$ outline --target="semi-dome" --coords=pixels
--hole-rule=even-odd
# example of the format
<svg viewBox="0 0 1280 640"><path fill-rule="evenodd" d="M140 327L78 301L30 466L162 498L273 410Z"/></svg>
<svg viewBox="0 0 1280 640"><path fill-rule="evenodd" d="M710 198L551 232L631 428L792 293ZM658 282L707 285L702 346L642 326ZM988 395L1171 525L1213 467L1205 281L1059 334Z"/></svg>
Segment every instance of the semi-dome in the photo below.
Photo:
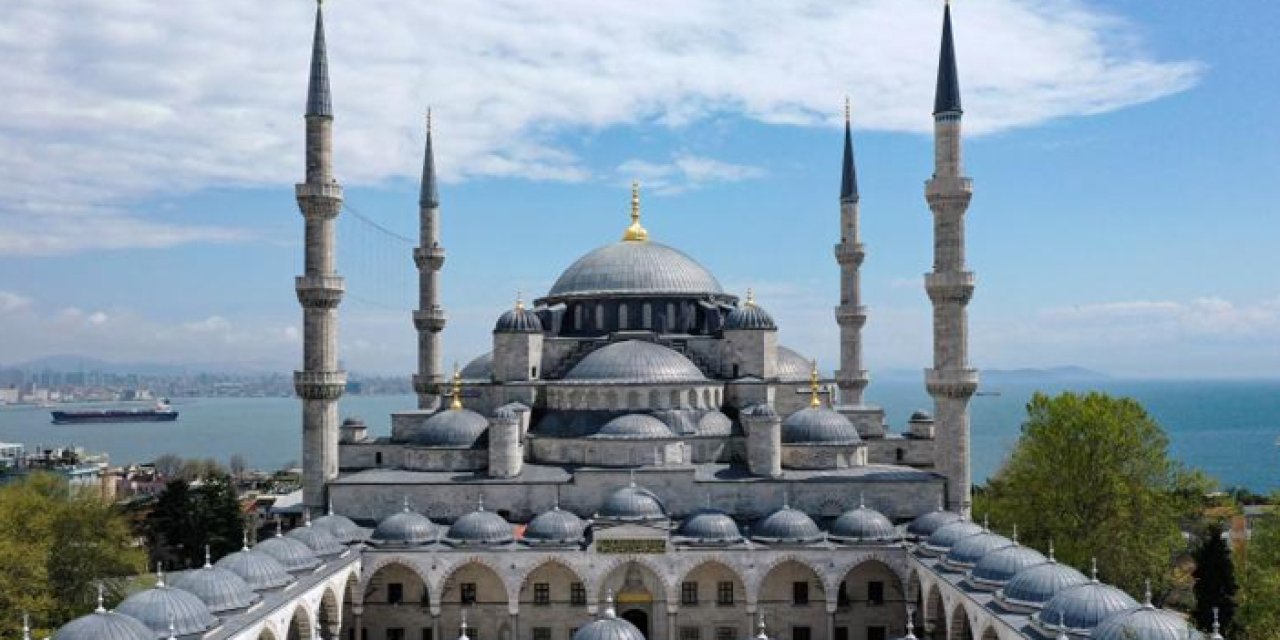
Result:
<svg viewBox="0 0 1280 640"><path fill-rule="evenodd" d="M889 519L878 511L862 506L847 511L842 514L832 523L829 534L834 539L845 541L887 542L899 539L897 531Z"/></svg>
<svg viewBox="0 0 1280 640"><path fill-rule="evenodd" d="M549 291L547 298L586 297L614 294L642 295L691 295L722 294L723 290L714 276L690 257L678 250L656 242L622 241L595 249L580 258L564 271Z"/></svg>
<svg viewBox="0 0 1280 640"><path fill-rule="evenodd" d="M438 535L438 527L426 517L410 510L407 501L402 510L381 520L376 527L371 537L372 541L376 544L415 545L425 544L435 541Z"/></svg>
<svg viewBox="0 0 1280 640"><path fill-rule="evenodd" d="M954 569L965 569L972 568L986 555L996 550L1014 546L1015 544L1011 539L988 531L983 533L959 539L948 551L944 560L946 567Z"/></svg>
<svg viewBox="0 0 1280 640"><path fill-rule="evenodd" d="M664 519L666 515L665 507L655 494L648 490L633 483L613 492L605 501L601 507L598 514L600 518L623 521L643 521Z"/></svg>
<svg viewBox="0 0 1280 640"><path fill-rule="evenodd" d="M1087 583L1065 589L1053 596L1035 616L1037 624L1042 628L1058 631L1064 627L1067 632L1082 635L1087 633L1111 615L1137 607L1138 603L1125 592L1115 587L1092 580Z"/></svg>
<svg viewBox="0 0 1280 640"><path fill-rule="evenodd" d="M217 625L218 621L205 604L196 595L184 590L167 586L161 578L156 587L135 593L127 598L116 608L116 612L133 618L141 622L152 631L152 638L170 638L169 625L173 625L174 635L180 636L201 633Z"/></svg>
<svg viewBox="0 0 1280 640"><path fill-rule="evenodd" d="M1203 638L1202 634L1190 628L1185 619L1175 613L1157 608L1147 602L1138 608L1118 613L1107 618L1095 627L1090 635L1093 640L1187 640Z"/></svg>
<svg viewBox="0 0 1280 640"><path fill-rule="evenodd" d="M705 382L706 378L694 363L676 351L654 343L635 340L628 340L607 345L588 354L563 377L567 380L584 381L609 381L663 383L692 382Z"/></svg>
<svg viewBox="0 0 1280 640"><path fill-rule="evenodd" d="M465 545L475 544L488 545L508 543L513 540L512 526L495 512L485 511L482 500L477 509L458 518L449 528L446 535L446 541L452 544Z"/></svg>
<svg viewBox="0 0 1280 640"><path fill-rule="evenodd" d="M832 445L849 445L861 443L861 439L856 428L847 418L830 408L810 406L795 412L783 420L781 438L783 444Z"/></svg>
<svg viewBox="0 0 1280 640"><path fill-rule="evenodd" d="M808 381L812 367L813 361L790 348L779 345L777 349L776 375L781 382L803 382Z"/></svg>
<svg viewBox="0 0 1280 640"><path fill-rule="evenodd" d="M665 423L650 415L642 414L628 414L611 419L596 432L588 437L604 439L643 439L670 438L674 435Z"/></svg>
<svg viewBox="0 0 1280 640"><path fill-rule="evenodd" d="M289 584L292 580L285 566L272 556L246 546L240 551L224 556L214 566L230 571L240 577L255 591L279 588Z"/></svg>
<svg viewBox="0 0 1280 640"><path fill-rule="evenodd" d="M599 618L577 629L571 636L571 640L645 640L644 634L630 622L616 616L611 593L606 596L605 609Z"/></svg>
<svg viewBox="0 0 1280 640"><path fill-rule="evenodd" d="M522 539L528 542L537 543L575 543L582 539L587 524L575 514L569 511L563 510L557 506L551 510L538 515L527 525L523 533Z"/></svg>
<svg viewBox="0 0 1280 640"><path fill-rule="evenodd" d="M523 304L517 303L516 307L505 312L498 318L494 328L494 333L541 333L544 328L536 312L523 306Z"/></svg>
<svg viewBox="0 0 1280 640"><path fill-rule="evenodd" d="M491 380L493 375L493 353L491 351L483 354L472 360L459 371L460 378L468 380Z"/></svg>
<svg viewBox="0 0 1280 640"><path fill-rule="evenodd" d="M1027 568L1047 563L1047 557L1034 549L1019 545L1014 545L992 551L980 559L970 572L970 581L975 585L988 588L1004 587L1016 574Z"/></svg>
<svg viewBox="0 0 1280 640"><path fill-rule="evenodd" d="M214 566L206 560L206 564L201 568L172 575L169 580L173 586L193 594L201 600L211 613L216 614L249 607L260 598L246 581L238 575L224 568Z"/></svg>
<svg viewBox="0 0 1280 640"><path fill-rule="evenodd" d="M290 572L308 571L320 565L320 561L316 554L304 543L277 533L275 536L259 543L255 546L254 550L269 555L275 559Z"/></svg>
<svg viewBox="0 0 1280 640"><path fill-rule="evenodd" d="M1072 567L1051 560L1047 563L1026 568L1012 576L997 595L997 599L1003 604L1032 608L1039 608L1063 590L1088 583L1089 579Z"/></svg>
<svg viewBox="0 0 1280 640"><path fill-rule="evenodd" d="M305 526L296 528L288 532L287 537L303 543L314 553L319 556L326 557L335 556L343 553L346 549L339 541L327 532L314 526L309 521Z"/></svg>
<svg viewBox="0 0 1280 640"><path fill-rule="evenodd" d="M762 519L752 529L751 534L752 539L764 542L785 542L800 543L816 541L822 539L822 532L814 521L805 513L787 506L783 506Z"/></svg>
<svg viewBox="0 0 1280 640"><path fill-rule="evenodd" d="M468 448L483 447L487 442L488 419L476 412L465 408L452 408L436 413L407 433L404 439L411 444L428 447Z"/></svg>
<svg viewBox="0 0 1280 640"><path fill-rule="evenodd" d="M963 520L962 515L939 508L939 509L918 516L909 524L907 530L908 534L922 539L926 539L942 526Z"/></svg>
<svg viewBox="0 0 1280 640"><path fill-rule="evenodd" d="M985 532L984 528L972 522L962 520L943 525L934 531L928 538L924 545L925 549L936 554L946 554L958 542L964 538Z"/></svg>
<svg viewBox="0 0 1280 640"><path fill-rule="evenodd" d="M348 517L334 513L330 507L329 513L311 522L311 527L325 532L341 543L349 543L357 541L363 538L365 532Z"/></svg>
<svg viewBox="0 0 1280 640"><path fill-rule="evenodd" d="M776 324L768 312L756 303L749 291L747 299L743 304L735 308L725 317L724 330L777 330Z"/></svg>
<svg viewBox="0 0 1280 640"><path fill-rule="evenodd" d="M697 433L700 436L728 436L732 434L733 426L732 421L718 410L705 412L698 420Z"/></svg>
<svg viewBox="0 0 1280 640"><path fill-rule="evenodd" d="M740 542L743 538L735 521L723 511L709 508L705 508L692 513L681 522L677 532L678 537L686 538L688 542L715 544L723 544Z"/></svg>
<svg viewBox="0 0 1280 640"><path fill-rule="evenodd" d="M97 610L93 613L75 619L59 628L52 636L52 640L155 640L156 634L144 624L135 618L115 612L105 610L100 603Z"/></svg>

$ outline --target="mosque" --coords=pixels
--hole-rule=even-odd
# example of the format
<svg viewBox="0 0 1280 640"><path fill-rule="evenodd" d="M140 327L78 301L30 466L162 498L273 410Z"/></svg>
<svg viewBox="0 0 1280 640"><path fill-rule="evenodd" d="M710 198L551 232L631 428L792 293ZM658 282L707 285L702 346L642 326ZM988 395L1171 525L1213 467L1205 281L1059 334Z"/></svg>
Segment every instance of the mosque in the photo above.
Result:
<svg viewBox="0 0 1280 640"><path fill-rule="evenodd" d="M335 265L335 223L343 198L332 165L334 123L322 11L317 9L306 112L306 175L295 191L305 222L305 273L295 281L304 316L304 358L294 382L303 406L304 502L323 517L190 571L158 577L156 586L65 625L54 640L234 639L461 640L915 640L1182 640L1196 634L1180 616L1142 601L1056 560L1052 551L1021 546L1015 533L970 520L969 408L979 377L968 361L966 308L976 283L965 262L964 216L974 187L962 168L960 92L949 5L944 11L934 109L935 155L924 196L934 219L934 265L923 281L933 308L933 361L923 378L935 407L891 428L882 410L866 402L861 331L867 318L858 275L866 254L859 229L859 191L847 110L833 257L842 277L833 316L840 329L839 368L831 380L820 377L814 359L779 344L779 329L761 301L729 292L689 254L660 242L645 230L639 188L632 188L629 223L619 237L570 263L544 296L495 312L491 350L448 375L441 366L441 338L448 319L440 301L445 223L428 123L420 194L419 307L411 317L418 334L417 407L392 414L390 437L373 437L359 420L339 421L338 403L347 379L338 366L337 311L345 287Z"/></svg>

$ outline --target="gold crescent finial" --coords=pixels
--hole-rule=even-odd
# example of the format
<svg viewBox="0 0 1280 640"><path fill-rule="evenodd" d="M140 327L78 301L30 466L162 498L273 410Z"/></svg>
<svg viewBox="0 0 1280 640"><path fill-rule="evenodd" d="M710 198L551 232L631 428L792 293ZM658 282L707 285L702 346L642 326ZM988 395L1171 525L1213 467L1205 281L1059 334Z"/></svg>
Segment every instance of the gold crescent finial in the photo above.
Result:
<svg viewBox="0 0 1280 640"><path fill-rule="evenodd" d="M515 303L515 310L520 311L524 310L524 304L522 298L522 292L518 290Z"/></svg>
<svg viewBox="0 0 1280 640"><path fill-rule="evenodd" d="M631 208L630 214L631 222L629 226L625 231L623 237L623 241L644 242L648 240L648 231L641 226L640 221L641 210L640 205L640 184L636 181L632 181Z"/></svg>
<svg viewBox="0 0 1280 640"><path fill-rule="evenodd" d="M755 301L753 291L751 288L748 288L745 303L746 306L755 306Z"/></svg>
<svg viewBox="0 0 1280 640"><path fill-rule="evenodd" d="M822 403L820 397L819 373L816 358L812 364L810 376L810 390L811 394L810 403L810 408L820 408Z"/></svg>
<svg viewBox="0 0 1280 640"><path fill-rule="evenodd" d="M452 410L458 410L463 409L463 405L461 401L461 378L460 369L455 361L452 382L452 388L450 394L452 398L449 407Z"/></svg>

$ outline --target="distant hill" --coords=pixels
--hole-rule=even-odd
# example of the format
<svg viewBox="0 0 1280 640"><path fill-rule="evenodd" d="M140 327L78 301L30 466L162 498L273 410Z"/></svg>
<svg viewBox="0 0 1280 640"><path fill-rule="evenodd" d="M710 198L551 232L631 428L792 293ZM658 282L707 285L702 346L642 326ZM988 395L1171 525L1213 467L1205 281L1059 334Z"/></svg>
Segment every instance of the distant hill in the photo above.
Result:
<svg viewBox="0 0 1280 640"><path fill-rule="evenodd" d="M111 374L131 374L161 376L172 376L195 373L217 373L242 375L280 373L289 371L287 366L270 363L171 363L145 362L112 362L92 357L70 354L58 354L7 365L0 366L0 370L21 370L29 372L49 371L71 373L83 371L93 371Z"/></svg>
<svg viewBox="0 0 1280 640"><path fill-rule="evenodd" d="M981 369L980 374L983 386L1002 383L1070 382L1097 381L1113 379L1109 374L1077 366L1060 366L1048 368L988 369ZM872 372L873 378L881 380L904 381L915 381L922 380L922 370L891 369L880 372Z"/></svg>

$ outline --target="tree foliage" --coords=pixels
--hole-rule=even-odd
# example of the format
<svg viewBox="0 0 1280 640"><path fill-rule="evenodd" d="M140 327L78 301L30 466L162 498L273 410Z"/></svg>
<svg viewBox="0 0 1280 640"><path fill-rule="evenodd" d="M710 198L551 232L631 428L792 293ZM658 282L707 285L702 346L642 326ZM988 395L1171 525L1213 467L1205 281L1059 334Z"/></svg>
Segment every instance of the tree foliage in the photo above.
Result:
<svg viewBox="0 0 1280 640"><path fill-rule="evenodd" d="M185 480L171 480L159 496L155 507L147 519L146 528L152 559L173 568L190 568L200 566L204 561L204 549L208 544L215 558L240 548L244 521L238 498L229 478L223 476L213 478L194 487Z"/></svg>
<svg viewBox="0 0 1280 640"><path fill-rule="evenodd" d="M42 630L55 628L76 616L88 612L95 606L98 582L103 582L116 598L125 578L145 569L145 553L136 546L126 518L93 491L71 489L62 477L50 474L35 474L19 482L0 486L0 637L19 637L22 612L30 612L34 626Z"/></svg>
<svg viewBox="0 0 1280 640"><path fill-rule="evenodd" d="M1043 548L1054 542L1059 560L1085 569L1095 555L1103 578L1132 593L1141 593L1144 580L1151 579L1158 593L1170 585L1173 556L1186 547L1177 524L1210 483L1203 475L1185 472L1167 456L1168 437L1136 401L1095 392L1086 394L1064 393L1053 398L1037 392L1027 405L1027 420L1016 448L976 502L976 514L988 513L995 526L1018 527L1024 543Z"/></svg>
<svg viewBox="0 0 1280 640"><path fill-rule="evenodd" d="M1241 577L1233 626L1235 632L1232 636L1240 640L1280 640L1280 513L1273 511L1258 519L1253 526L1251 537L1239 550L1237 559ZM1273 504L1280 500L1280 495L1273 496Z"/></svg>
<svg viewBox="0 0 1280 640"><path fill-rule="evenodd" d="M1210 631L1214 617L1213 610L1218 609L1219 620L1224 628L1229 628L1234 615L1237 586L1231 551L1223 537L1221 524L1215 523L1208 527L1194 553L1195 567L1195 606L1193 615L1197 628Z"/></svg>

